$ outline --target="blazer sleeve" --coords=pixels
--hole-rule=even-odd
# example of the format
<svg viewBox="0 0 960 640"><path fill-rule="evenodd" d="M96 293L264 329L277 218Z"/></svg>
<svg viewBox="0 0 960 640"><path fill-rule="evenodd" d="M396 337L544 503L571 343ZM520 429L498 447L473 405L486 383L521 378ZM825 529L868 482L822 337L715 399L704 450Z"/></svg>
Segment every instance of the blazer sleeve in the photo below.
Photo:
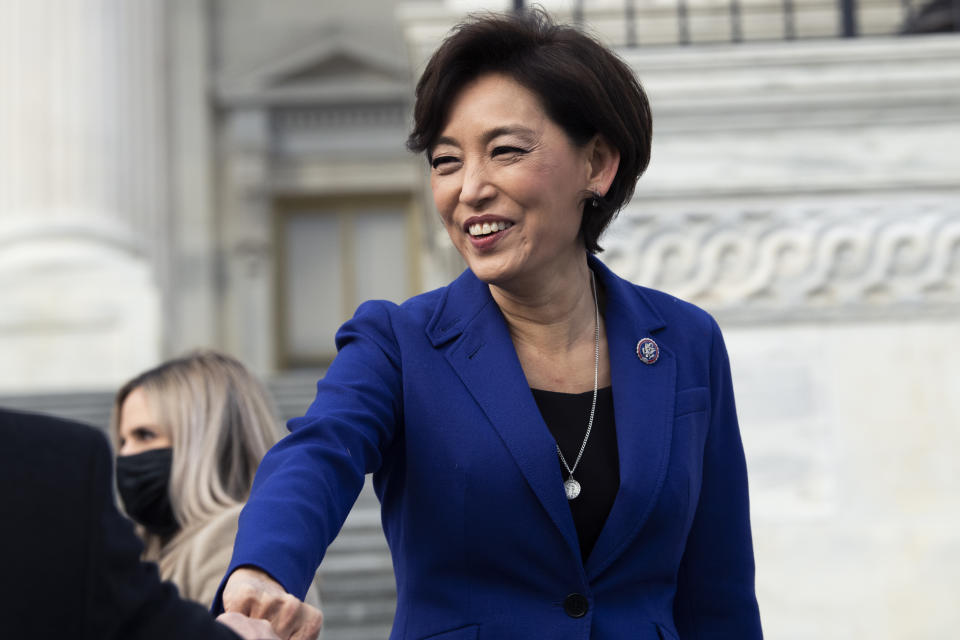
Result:
<svg viewBox="0 0 960 640"><path fill-rule="evenodd" d="M353 318L342 326L336 336L338 355L317 387L317 396L304 417L288 421L289 434L269 451L258 468L249 500L241 513L232 560L214 601L213 612L222 611L222 588L231 572L240 566L254 566L268 573L290 593L303 598L329 544L333 541L361 490L365 474L375 472L382 464L384 453L393 440L402 411L402 390L399 347L393 331L390 309L397 307L382 300L361 304Z"/></svg>
<svg viewBox="0 0 960 640"><path fill-rule="evenodd" d="M727 352L718 326L712 321L712 342L710 352L710 390L709 429L705 443L699 500L679 570L677 591L674 604L675 621L682 640L716 639L735 640L754 640L762 638L762 634L754 584L755 570L750 522L746 465L738 424Z"/></svg>
<svg viewBox="0 0 960 640"><path fill-rule="evenodd" d="M78 597L86 598L83 620L76 623L85 630L81 637L102 640L158 640L172 638L187 640L237 640L238 636L225 626L212 619L204 607L181 599L174 585L160 581L155 564L140 562L142 546L129 521L119 513L114 503L112 491L112 459L106 441L98 434L93 433L88 480L88 517L83 533L86 540L87 557L76 558L77 562L84 563L86 584L78 590Z"/></svg>

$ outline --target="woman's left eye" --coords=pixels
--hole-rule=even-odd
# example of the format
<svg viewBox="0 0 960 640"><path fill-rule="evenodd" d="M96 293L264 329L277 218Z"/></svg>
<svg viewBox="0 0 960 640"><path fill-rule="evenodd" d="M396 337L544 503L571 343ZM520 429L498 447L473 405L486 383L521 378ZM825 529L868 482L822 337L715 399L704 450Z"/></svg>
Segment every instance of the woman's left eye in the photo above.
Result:
<svg viewBox="0 0 960 640"><path fill-rule="evenodd" d="M517 155L527 153L524 149L508 146L499 146L494 148L492 152L492 156L513 155Z"/></svg>

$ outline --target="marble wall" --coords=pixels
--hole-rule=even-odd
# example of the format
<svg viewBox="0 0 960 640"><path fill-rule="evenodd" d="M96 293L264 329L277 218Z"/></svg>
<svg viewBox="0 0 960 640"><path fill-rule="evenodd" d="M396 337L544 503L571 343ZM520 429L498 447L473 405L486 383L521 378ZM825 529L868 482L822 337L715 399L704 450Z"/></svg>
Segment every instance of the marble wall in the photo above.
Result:
<svg viewBox="0 0 960 640"><path fill-rule="evenodd" d="M954 458L960 444L960 367L954 346L960 338L960 324L954 319L904 319L873 322L805 322L776 326L727 326L726 334L750 475L758 595L767 638L778 638L953 639L960 617L955 604L960 593L956 577L960 568L960 478Z"/></svg>

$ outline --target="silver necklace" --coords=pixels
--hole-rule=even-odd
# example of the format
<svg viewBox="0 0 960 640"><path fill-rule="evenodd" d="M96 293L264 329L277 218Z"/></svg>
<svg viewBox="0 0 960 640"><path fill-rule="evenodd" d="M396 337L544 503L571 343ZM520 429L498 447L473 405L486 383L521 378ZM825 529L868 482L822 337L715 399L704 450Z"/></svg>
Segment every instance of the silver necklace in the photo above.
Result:
<svg viewBox="0 0 960 640"><path fill-rule="evenodd" d="M591 269L591 285L595 307L595 361L594 380L593 399L586 433L575 461L572 467L568 464L558 444L556 446L557 452L563 465L568 473L568 478L564 483L567 500L573 500L581 494L581 484L572 476L581 459L591 432L594 419L598 392L599 356L599 311L595 278Z"/></svg>

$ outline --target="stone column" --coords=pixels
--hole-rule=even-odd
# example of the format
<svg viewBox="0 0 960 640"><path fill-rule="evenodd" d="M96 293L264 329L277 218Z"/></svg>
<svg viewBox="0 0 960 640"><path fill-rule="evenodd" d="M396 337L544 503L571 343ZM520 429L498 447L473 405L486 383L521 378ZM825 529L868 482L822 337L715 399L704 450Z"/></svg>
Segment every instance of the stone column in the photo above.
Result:
<svg viewBox="0 0 960 640"><path fill-rule="evenodd" d="M0 5L0 279L0 392L109 387L158 360L161 350L161 302L169 241L165 224L167 205L166 101L164 55L165 27L164 4L158 0L4 0Z"/></svg>
<svg viewBox="0 0 960 640"><path fill-rule="evenodd" d="M275 301L273 293L275 282L272 213L273 202L270 187L270 122L268 109L259 105L234 107L225 115L221 126L220 173L222 200L223 285L222 298L224 320L221 329L225 348L239 357L253 370L261 374L275 369Z"/></svg>

